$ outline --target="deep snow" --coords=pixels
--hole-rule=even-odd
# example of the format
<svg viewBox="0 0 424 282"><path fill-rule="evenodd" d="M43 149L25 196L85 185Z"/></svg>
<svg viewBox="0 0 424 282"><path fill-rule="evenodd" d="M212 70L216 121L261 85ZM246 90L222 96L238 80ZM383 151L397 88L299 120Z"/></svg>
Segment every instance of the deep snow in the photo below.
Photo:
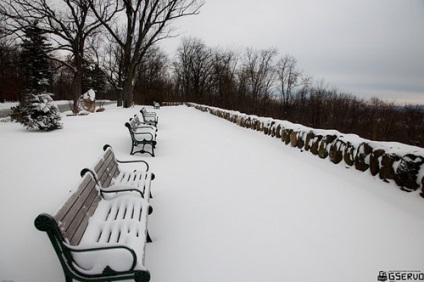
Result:
<svg viewBox="0 0 424 282"><path fill-rule="evenodd" d="M147 246L146 264L155 282L262 281L376 281L379 271L400 270L413 270L424 271L424 201L417 193L406 193L365 173L323 160L284 145L278 140L238 126L206 113L181 106L177 107L163 107L156 111L159 116L158 144L155 159L147 155L140 157L147 160L157 177L152 183L153 198L151 202L154 210L149 219L149 230L154 242ZM106 112L77 117L63 116L64 129L46 133L26 130L16 123L0 122L0 223L0 281L64 281L63 273L46 234L35 229L33 221L40 212L54 212L77 182L81 168L92 166L102 153L102 145L111 144L120 159L141 158L129 155L130 141L124 122L138 111L140 107L125 109L108 106Z"/></svg>

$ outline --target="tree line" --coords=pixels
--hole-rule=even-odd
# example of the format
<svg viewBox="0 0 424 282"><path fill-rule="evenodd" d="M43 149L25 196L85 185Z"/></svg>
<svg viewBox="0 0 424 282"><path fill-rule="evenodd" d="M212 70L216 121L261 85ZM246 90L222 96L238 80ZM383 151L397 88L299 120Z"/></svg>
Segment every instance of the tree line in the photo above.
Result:
<svg viewBox="0 0 424 282"><path fill-rule="evenodd" d="M48 39L50 47L42 50L46 56L58 64L62 75L59 79L66 79L70 76L70 89L74 106L73 110L77 113L77 102L82 92L86 63L97 65L102 70L117 94L118 105L129 107L133 104L133 96L136 76L141 62L156 43L172 35L172 28L171 23L181 17L197 14L204 3L200 0L63 0L2 0L0 4L0 25L1 37L11 36L15 39L24 36L24 30L34 25Z"/></svg>
<svg viewBox="0 0 424 282"><path fill-rule="evenodd" d="M296 60L293 56L287 55L279 56L278 50L272 48L260 50L249 48L242 50L228 50L208 47L198 38L185 38L182 42L172 63L173 72L172 81L174 90L169 92L168 101L189 101L227 109L240 111L245 113L285 120L315 128L328 129L334 129L344 133L353 133L367 139L381 141L395 141L417 146L424 147L424 111L423 107L410 105L400 106L396 105L392 102L386 102L378 98L362 99L352 95L344 93L333 87L328 87L322 80L316 81L310 76L298 69Z"/></svg>

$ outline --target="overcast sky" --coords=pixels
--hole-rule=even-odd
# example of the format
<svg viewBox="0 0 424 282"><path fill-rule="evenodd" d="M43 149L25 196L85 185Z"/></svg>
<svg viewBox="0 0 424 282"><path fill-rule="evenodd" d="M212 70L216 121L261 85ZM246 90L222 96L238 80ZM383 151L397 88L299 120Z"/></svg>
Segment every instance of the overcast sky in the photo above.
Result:
<svg viewBox="0 0 424 282"><path fill-rule="evenodd" d="M415 103L424 104L424 0L248 0L207 0L199 15L182 18L174 23L181 35L177 38L163 40L162 45L167 52L173 54L184 36L201 38L210 47L227 47L235 49L250 47L257 49L275 48L279 50L279 57L288 54L297 58L299 70L313 77L315 81L323 80L343 92L362 97L375 97L394 100L398 103Z"/></svg>

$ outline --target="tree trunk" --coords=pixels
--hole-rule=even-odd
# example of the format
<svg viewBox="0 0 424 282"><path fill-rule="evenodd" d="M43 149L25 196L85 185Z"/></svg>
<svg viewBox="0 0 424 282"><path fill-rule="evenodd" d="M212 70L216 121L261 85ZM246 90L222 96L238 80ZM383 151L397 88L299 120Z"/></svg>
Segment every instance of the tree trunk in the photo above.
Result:
<svg viewBox="0 0 424 282"><path fill-rule="evenodd" d="M124 108L128 108L132 106L133 104L133 100L134 82L135 76L136 78L135 65L132 62L128 68L128 72L124 81L123 82L123 106Z"/></svg>
<svg viewBox="0 0 424 282"><path fill-rule="evenodd" d="M82 89L82 73L80 72L76 72L73 79L72 86L73 105L72 110L73 113L76 114L79 112L79 107L78 107Z"/></svg>
<svg viewBox="0 0 424 282"><path fill-rule="evenodd" d="M133 102L133 94L134 86L132 80L133 80L131 75L124 81L123 90L123 106L124 108L128 108L132 106Z"/></svg>
<svg viewBox="0 0 424 282"><path fill-rule="evenodd" d="M118 89L117 92L117 107L121 107L123 103L122 104L123 98L123 92L122 88L120 89Z"/></svg>

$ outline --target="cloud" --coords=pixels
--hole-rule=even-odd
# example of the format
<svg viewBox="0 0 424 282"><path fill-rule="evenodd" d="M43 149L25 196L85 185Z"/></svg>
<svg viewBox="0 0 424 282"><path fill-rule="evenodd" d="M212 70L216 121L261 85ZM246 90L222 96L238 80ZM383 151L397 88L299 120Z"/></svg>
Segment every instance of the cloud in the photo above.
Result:
<svg viewBox="0 0 424 282"><path fill-rule="evenodd" d="M367 96L364 86L383 97L387 92L401 93L402 100L408 100L408 93L416 93L412 98L420 103L424 104L424 2L420 0L265 0L261 1L247 0L209 0L198 16L183 18L177 25L183 36L191 36L201 38L209 46L217 46L235 48L253 47L260 49L274 47L280 51L280 55L289 54L297 59L299 68L316 79L323 79L341 90L357 95ZM171 53L178 47L180 38L165 41L163 45Z"/></svg>

